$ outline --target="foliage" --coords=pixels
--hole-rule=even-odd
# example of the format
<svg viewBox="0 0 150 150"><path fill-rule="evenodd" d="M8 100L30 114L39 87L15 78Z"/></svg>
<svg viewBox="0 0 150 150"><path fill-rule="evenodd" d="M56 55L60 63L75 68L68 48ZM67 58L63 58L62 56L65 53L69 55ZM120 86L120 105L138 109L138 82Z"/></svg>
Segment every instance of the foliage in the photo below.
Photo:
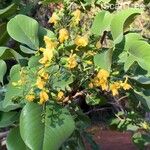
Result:
<svg viewBox="0 0 150 150"><path fill-rule="evenodd" d="M7 146L8 150L21 148L22 149L41 150L54 149L85 149L83 138L83 134L94 150L99 148L86 131L87 123L87 119L78 106L78 101L85 101L89 105L100 105L114 103L115 113L116 118L112 121L112 125L117 125L119 130L131 130L135 132L140 129L142 129L147 132L147 136L149 136L150 125L148 121L144 119L145 110L149 111L150 107L149 99L150 67L149 61L150 57L150 45L140 34L130 29L131 22L134 21L135 17L141 14L143 10L135 8L130 8L118 11L101 10L98 5L104 1L71 1L65 0L60 9L56 9L50 18L49 23L53 28L50 30L39 25L37 21L30 17L20 14L14 16L7 24L7 31L10 37L14 39L20 47L16 50L6 47L0 47L0 82L2 83L4 91L0 103L0 111L3 111L0 123L0 127L4 127L16 124L15 128L11 130L7 138ZM3 78L6 72L7 68L5 61L10 58L17 60L17 64L11 68L9 76L9 83L6 85L3 84ZM137 143L141 142L140 136L133 135L133 141ZM8 16L12 13L9 9L13 6L9 6L0 12L5 16L5 11L9 10ZM129 106L122 107L121 103L126 97ZM17 143L16 139L19 139Z"/></svg>

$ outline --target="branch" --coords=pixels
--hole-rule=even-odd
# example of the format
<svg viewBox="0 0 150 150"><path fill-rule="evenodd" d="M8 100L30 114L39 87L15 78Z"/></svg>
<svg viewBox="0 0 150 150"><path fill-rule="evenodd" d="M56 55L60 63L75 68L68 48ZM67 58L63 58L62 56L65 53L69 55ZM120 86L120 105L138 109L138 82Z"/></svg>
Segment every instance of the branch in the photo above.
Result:
<svg viewBox="0 0 150 150"><path fill-rule="evenodd" d="M113 109L109 107L104 107L106 108L101 108L93 109L87 112L84 113L87 115L94 112L103 111L110 109Z"/></svg>
<svg viewBox="0 0 150 150"><path fill-rule="evenodd" d="M0 135L0 139L3 139L4 138L8 135L9 131L4 131L6 132L1 132Z"/></svg>

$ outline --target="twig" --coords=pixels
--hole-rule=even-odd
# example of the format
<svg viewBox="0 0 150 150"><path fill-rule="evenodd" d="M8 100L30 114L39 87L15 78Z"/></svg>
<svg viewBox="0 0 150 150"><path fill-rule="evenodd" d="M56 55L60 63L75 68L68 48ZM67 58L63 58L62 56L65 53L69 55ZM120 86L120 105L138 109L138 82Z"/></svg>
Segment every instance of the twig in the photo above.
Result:
<svg viewBox="0 0 150 150"><path fill-rule="evenodd" d="M78 92L74 95L70 97L71 96L67 96L63 101L63 103L69 102L68 101L73 99L74 100L78 99L77 98L77 97L85 95L86 91L87 90L83 90L79 92Z"/></svg>
<svg viewBox="0 0 150 150"><path fill-rule="evenodd" d="M73 96L71 97L74 99L75 99L79 96L81 96L85 95L86 91L87 90L83 90L79 92L78 92Z"/></svg>
<svg viewBox="0 0 150 150"><path fill-rule="evenodd" d="M103 44L103 43L106 37L107 33L107 31L104 31L103 36L102 35L100 42L102 46Z"/></svg>
<svg viewBox="0 0 150 150"><path fill-rule="evenodd" d="M9 131L4 131L6 132L1 132L0 135L0 139L2 139L8 135Z"/></svg>
<svg viewBox="0 0 150 150"><path fill-rule="evenodd" d="M104 108L93 109L85 113L87 115L94 112L102 111L110 109L113 109L109 107L106 107Z"/></svg>
<svg viewBox="0 0 150 150"><path fill-rule="evenodd" d="M117 100L119 102L124 99L128 97L129 96L124 96L120 98Z"/></svg>

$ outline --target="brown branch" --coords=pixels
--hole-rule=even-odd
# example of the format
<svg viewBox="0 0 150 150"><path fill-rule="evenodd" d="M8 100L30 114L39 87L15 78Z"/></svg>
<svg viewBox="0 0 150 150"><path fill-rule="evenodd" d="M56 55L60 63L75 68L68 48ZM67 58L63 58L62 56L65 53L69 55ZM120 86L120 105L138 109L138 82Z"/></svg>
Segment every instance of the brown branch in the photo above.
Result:
<svg viewBox="0 0 150 150"><path fill-rule="evenodd" d="M107 31L104 31L103 36L102 35L100 42L102 46L103 44L103 43L106 37L107 33Z"/></svg>
<svg viewBox="0 0 150 150"><path fill-rule="evenodd" d="M0 135L0 139L3 139L4 138L8 135L9 131L4 131L6 132L1 132Z"/></svg>
<svg viewBox="0 0 150 150"><path fill-rule="evenodd" d="M94 112L103 111L110 109L113 109L109 107L104 107L106 108L101 108L93 109L87 112L84 113L87 115Z"/></svg>
<svg viewBox="0 0 150 150"><path fill-rule="evenodd" d="M128 97L129 96L124 96L120 98L117 100L119 102L124 99Z"/></svg>
<svg viewBox="0 0 150 150"><path fill-rule="evenodd" d="M76 93L75 95L71 96L67 96L63 101L63 103L65 103L69 101L70 100L76 100L78 97L83 96L86 94L86 90L82 90L82 91Z"/></svg>

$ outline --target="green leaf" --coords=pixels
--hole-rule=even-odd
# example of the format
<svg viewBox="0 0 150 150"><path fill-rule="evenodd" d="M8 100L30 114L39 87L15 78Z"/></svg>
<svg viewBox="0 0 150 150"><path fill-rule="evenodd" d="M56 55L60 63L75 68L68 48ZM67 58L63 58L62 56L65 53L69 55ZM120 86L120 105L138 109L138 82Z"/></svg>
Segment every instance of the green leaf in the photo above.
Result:
<svg viewBox="0 0 150 150"><path fill-rule="evenodd" d="M124 50L127 51L128 51L133 44L133 42L140 41L138 40L143 40L142 36L140 34L136 33L129 33L125 35L125 39Z"/></svg>
<svg viewBox="0 0 150 150"><path fill-rule="evenodd" d="M7 47L0 47L0 59L6 60L10 59L14 59L15 58L18 62L21 57L22 59L22 56L18 53L12 49L11 49Z"/></svg>
<svg viewBox="0 0 150 150"><path fill-rule="evenodd" d="M42 3L47 4L51 3L51 2L55 3L59 3L63 1L64 0L42 0Z"/></svg>
<svg viewBox="0 0 150 150"><path fill-rule="evenodd" d="M85 4L91 4L95 2L95 0L85 0L83 1L87 3Z"/></svg>
<svg viewBox="0 0 150 150"><path fill-rule="evenodd" d="M39 46L38 33L38 22L35 20L27 16L23 15L18 15L16 16L9 21L7 26L7 30L10 36L14 39L19 42L27 45L28 46L32 49L37 50Z"/></svg>
<svg viewBox="0 0 150 150"><path fill-rule="evenodd" d="M9 112L1 112L0 115L0 128L7 127L11 125L16 121L18 120L20 113L16 111L13 111Z"/></svg>
<svg viewBox="0 0 150 150"><path fill-rule="evenodd" d="M126 73L135 61L135 57L131 55L129 55L126 60L124 64L124 70Z"/></svg>
<svg viewBox="0 0 150 150"><path fill-rule="evenodd" d="M3 23L0 24L0 34L1 32L0 37L0 45L4 45L8 39L9 36L7 32L7 24L3 22Z"/></svg>
<svg viewBox="0 0 150 150"><path fill-rule="evenodd" d="M20 135L19 127L17 127L12 129L11 129L7 137L6 141L6 145L8 150L31 150L28 148L27 147L24 143Z"/></svg>
<svg viewBox="0 0 150 150"><path fill-rule="evenodd" d="M136 58L135 61L137 61L140 66L144 69L148 71L149 74L150 72L150 62L149 64L150 56L150 44L147 43L147 42L141 40L133 42L131 46L130 47L129 51L128 52Z"/></svg>
<svg viewBox="0 0 150 150"><path fill-rule="evenodd" d="M94 57L94 61L95 67L96 65L99 69L100 68L110 71L111 70L112 58L112 49L107 50L106 51L99 53L101 54L96 54Z"/></svg>
<svg viewBox="0 0 150 150"><path fill-rule="evenodd" d="M12 3L14 4L12 4L7 7L3 9L0 9L0 19L5 19L11 16L17 11L17 7L16 4Z"/></svg>
<svg viewBox="0 0 150 150"><path fill-rule="evenodd" d="M46 106L46 110L47 111L43 112L43 107L37 104L33 103L28 103L23 109L20 118L20 130L21 136L27 146L32 150L49 150L47 149L54 150L58 150L59 148L64 142L72 133L75 127L74 122L72 118L66 109L63 109L60 105L52 104Z"/></svg>
<svg viewBox="0 0 150 150"><path fill-rule="evenodd" d="M40 65L39 61L40 57L41 56L33 56L29 59L28 66L31 68L36 67Z"/></svg>
<svg viewBox="0 0 150 150"><path fill-rule="evenodd" d="M97 105L101 105L105 104L106 100L104 97L96 95L92 94L94 95L87 95L86 98L86 103L89 105L94 105L92 106Z"/></svg>
<svg viewBox="0 0 150 150"><path fill-rule="evenodd" d="M135 16L140 14L141 13L141 9L134 8L130 8L128 9L127 9L117 12L114 16L111 23L111 31L114 41L115 44L120 43L123 39L123 34L125 26L126 24L126 28L129 24L127 24L127 22L129 18L131 19L135 17Z"/></svg>
<svg viewBox="0 0 150 150"><path fill-rule="evenodd" d="M150 90L140 91L138 91L134 90L134 94L135 94L137 100L141 102L144 106L144 109L148 111L150 111Z"/></svg>
<svg viewBox="0 0 150 150"><path fill-rule="evenodd" d="M134 80L135 80L141 84L148 85L150 85L150 78L145 76L139 75L134 77L129 77Z"/></svg>
<svg viewBox="0 0 150 150"><path fill-rule="evenodd" d="M28 54L35 54L37 52L29 48L22 45L20 45L20 50L25 53Z"/></svg>
<svg viewBox="0 0 150 150"><path fill-rule="evenodd" d="M147 145L149 145L150 143L150 136L148 134L140 133L142 132L138 132L134 134L132 138L133 143L137 146L137 148L141 150L145 150Z"/></svg>
<svg viewBox="0 0 150 150"><path fill-rule="evenodd" d="M104 3L108 3L112 0L97 0L96 4L97 3L98 4L102 2Z"/></svg>
<svg viewBox="0 0 150 150"><path fill-rule="evenodd" d="M4 112L7 112L11 110L13 110L20 107L20 104L19 103L15 103L12 101L18 102L20 101L20 97L23 96L23 90L22 88L17 86L13 86L12 83L15 82L17 83L20 79L20 65L17 65L13 66L10 72L10 81L8 85L7 86L5 96L3 103L3 105L2 105L4 110L6 111Z"/></svg>
<svg viewBox="0 0 150 150"><path fill-rule="evenodd" d="M100 12L95 16L93 24L91 29L92 33L98 36L102 35L104 31L106 31L110 30L110 26L112 18L112 14L111 14L107 11L102 11Z"/></svg>
<svg viewBox="0 0 150 150"><path fill-rule="evenodd" d="M45 28L41 26L39 26L39 30L38 33L40 41L43 41L45 35L46 36L47 36L52 39L56 39L56 36L52 31Z"/></svg>
<svg viewBox="0 0 150 150"><path fill-rule="evenodd" d="M3 82L3 78L6 73L7 69L7 66L5 62L6 61L0 60L0 82L4 83Z"/></svg>
<svg viewBox="0 0 150 150"><path fill-rule="evenodd" d="M129 53L136 57L140 59L142 59L146 61L149 61L150 57L150 44L146 43L148 42L142 41L138 40L140 41L136 41L133 43L131 43L135 45L130 46Z"/></svg>
<svg viewBox="0 0 150 150"><path fill-rule="evenodd" d="M52 75L51 78L51 82L50 84L52 85L53 89L58 90L63 90L63 91L67 89L68 89L70 84L73 83L74 79L73 81L73 75L71 73L64 69L65 70L61 69L63 70L58 70L58 72ZM54 72L55 68L57 71L58 67L59 66L56 66L52 68L48 71L51 72L51 71Z"/></svg>
<svg viewBox="0 0 150 150"><path fill-rule="evenodd" d="M148 62L148 61L150 57L150 51L149 53L150 45L145 41L144 41L140 34L134 33L130 33L126 35L125 35L124 52L119 56L120 60L120 61L124 63L124 70L127 71L128 71L128 70L134 62L138 62L139 65L144 69L150 72L150 66Z"/></svg>

